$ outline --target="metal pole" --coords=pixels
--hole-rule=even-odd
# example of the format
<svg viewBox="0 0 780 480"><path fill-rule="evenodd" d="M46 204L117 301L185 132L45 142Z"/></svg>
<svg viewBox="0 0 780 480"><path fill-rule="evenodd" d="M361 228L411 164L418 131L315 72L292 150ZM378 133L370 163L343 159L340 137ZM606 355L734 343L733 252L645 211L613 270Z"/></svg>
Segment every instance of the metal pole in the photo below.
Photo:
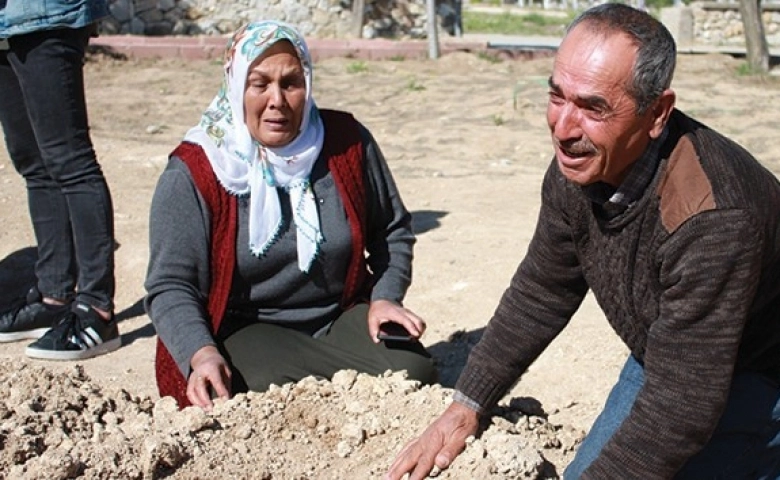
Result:
<svg viewBox="0 0 780 480"><path fill-rule="evenodd" d="M437 29L438 31L438 22L436 14L435 0L427 0L428 39L429 47L429 58L434 59L438 59L440 54L438 36Z"/></svg>

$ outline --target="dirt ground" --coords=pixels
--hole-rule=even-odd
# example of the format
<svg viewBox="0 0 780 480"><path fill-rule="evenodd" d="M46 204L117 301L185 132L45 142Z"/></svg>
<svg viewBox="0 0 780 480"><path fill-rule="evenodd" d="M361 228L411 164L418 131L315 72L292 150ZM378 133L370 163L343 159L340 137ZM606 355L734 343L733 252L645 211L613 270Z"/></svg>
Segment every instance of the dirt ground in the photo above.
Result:
<svg viewBox="0 0 780 480"><path fill-rule="evenodd" d="M423 339L438 362L442 385L422 388L396 374L377 379L344 371L332 382L308 380L263 394L241 395L207 414L191 408L178 413L170 400L157 397L153 374L154 330L140 305L148 253L147 220L152 191L169 154L216 93L221 77L219 62L164 60L123 60L93 55L86 67L88 101L94 142L113 194L116 227L117 303L123 347L111 354L75 364L31 361L22 354L27 342L0 344L0 473L0 478L324 478L378 478L401 447L444 409L469 349L476 342L525 250L534 229L539 203L539 186L551 154L544 116L551 59L497 62L478 55L457 52L434 61L365 62L348 59L328 59L315 66L315 96L320 107L350 110L374 133L387 158L419 234L415 260L415 279L405 304L427 320L429 328ZM441 478L556 478L570 461L579 439L598 413L627 353L589 297L569 326L510 391L484 433ZM718 55L682 55L674 84L680 108L741 143L774 172L780 175L780 113L780 81L738 75L740 60ZM35 254L23 183L1 148L0 157L0 303L29 287Z"/></svg>

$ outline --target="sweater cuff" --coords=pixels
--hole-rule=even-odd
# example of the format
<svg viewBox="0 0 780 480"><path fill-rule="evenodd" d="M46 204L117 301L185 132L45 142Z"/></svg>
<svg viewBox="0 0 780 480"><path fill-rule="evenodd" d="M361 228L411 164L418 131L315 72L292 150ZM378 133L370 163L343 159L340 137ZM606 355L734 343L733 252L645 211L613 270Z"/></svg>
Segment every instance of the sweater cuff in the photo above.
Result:
<svg viewBox="0 0 780 480"><path fill-rule="evenodd" d="M203 338L195 339L185 346L179 349L173 349L169 348L169 350L184 378L188 379L192 370L190 362L195 353L206 346L217 346L212 338Z"/></svg>
<svg viewBox="0 0 780 480"><path fill-rule="evenodd" d="M481 412L489 411L506 393L506 387L488 372L474 367L470 367L467 365L456 382L455 390L459 392L465 397L469 399L481 408Z"/></svg>
<svg viewBox="0 0 780 480"><path fill-rule="evenodd" d="M455 389L453 396L453 401L457 403L461 404L472 410L476 412L480 415L484 415L484 409L476 402L461 392Z"/></svg>

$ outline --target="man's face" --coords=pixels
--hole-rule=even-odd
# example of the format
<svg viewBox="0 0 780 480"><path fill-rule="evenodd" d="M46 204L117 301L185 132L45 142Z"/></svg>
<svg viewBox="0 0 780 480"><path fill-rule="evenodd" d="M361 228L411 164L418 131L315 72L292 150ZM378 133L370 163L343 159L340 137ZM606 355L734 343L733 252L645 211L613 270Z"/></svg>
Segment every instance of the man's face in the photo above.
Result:
<svg viewBox="0 0 780 480"><path fill-rule="evenodd" d="M565 37L556 56L552 75L549 80L549 95L547 119L559 168L565 177L576 184L585 185L601 181L617 186L622 182L630 167L644 151L651 137L661 134L654 130L653 106L640 116L636 112L636 102L627 91L637 53L628 36L620 33L605 36L594 33L581 23Z"/></svg>

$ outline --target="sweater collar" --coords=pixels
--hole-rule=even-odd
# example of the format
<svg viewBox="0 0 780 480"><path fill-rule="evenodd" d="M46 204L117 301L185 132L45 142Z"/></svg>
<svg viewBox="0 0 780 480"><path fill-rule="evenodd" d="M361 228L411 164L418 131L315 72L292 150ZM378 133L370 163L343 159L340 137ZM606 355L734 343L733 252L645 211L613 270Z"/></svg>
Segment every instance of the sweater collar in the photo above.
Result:
<svg viewBox="0 0 780 480"><path fill-rule="evenodd" d="M598 182L582 187L584 194L595 204L601 207L610 218L622 213L643 195L647 187L651 182L655 175L661 160L660 150L668 135L668 126L658 138L650 142L647 148L634 164L623 182L616 188L604 182Z"/></svg>

